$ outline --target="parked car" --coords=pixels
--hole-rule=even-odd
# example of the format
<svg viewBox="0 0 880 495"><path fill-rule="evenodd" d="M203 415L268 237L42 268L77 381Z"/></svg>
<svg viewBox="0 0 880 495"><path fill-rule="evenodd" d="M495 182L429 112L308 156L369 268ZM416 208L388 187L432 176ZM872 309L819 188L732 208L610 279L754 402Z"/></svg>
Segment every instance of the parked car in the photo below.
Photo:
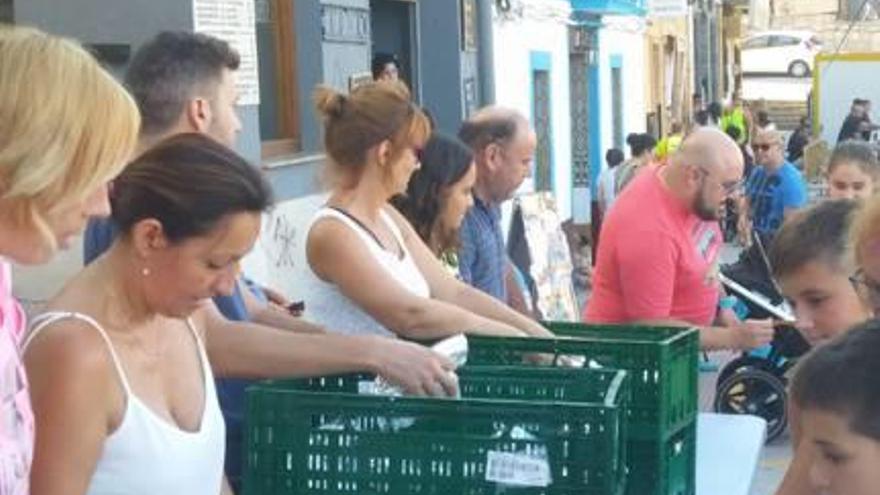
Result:
<svg viewBox="0 0 880 495"><path fill-rule="evenodd" d="M795 77L808 77L813 70L814 58L822 50L822 41L811 31L768 31L753 34L745 39L742 45L741 56L742 73L785 73Z"/></svg>

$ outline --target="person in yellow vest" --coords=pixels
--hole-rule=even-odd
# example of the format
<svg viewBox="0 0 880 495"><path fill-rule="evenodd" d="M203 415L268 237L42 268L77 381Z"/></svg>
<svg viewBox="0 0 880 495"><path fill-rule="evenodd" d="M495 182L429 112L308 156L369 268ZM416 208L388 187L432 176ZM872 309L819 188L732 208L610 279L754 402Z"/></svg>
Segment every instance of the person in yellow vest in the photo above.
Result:
<svg viewBox="0 0 880 495"><path fill-rule="evenodd" d="M655 149L655 155L657 160L662 163L665 162L666 158L680 147L683 138L682 125L679 121L673 121L671 125L671 133L659 141Z"/></svg>
<svg viewBox="0 0 880 495"><path fill-rule="evenodd" d="M737 144L746 144L750 135L748 131L752 128L751 115L750 111L745 107L741 98L739 95L735 95L730 105L725 110L722 116L721 123L721 129L725 131L730 127L738 128L740 137Z"/></svg>

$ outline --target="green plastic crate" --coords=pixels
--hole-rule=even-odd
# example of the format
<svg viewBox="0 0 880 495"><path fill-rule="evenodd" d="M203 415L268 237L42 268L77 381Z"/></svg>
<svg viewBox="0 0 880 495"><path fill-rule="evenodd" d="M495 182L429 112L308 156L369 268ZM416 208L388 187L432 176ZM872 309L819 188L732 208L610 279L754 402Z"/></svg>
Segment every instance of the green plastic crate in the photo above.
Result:
<svg viewBox="0 0 880 495"><path fill-rule="evenodd" d="M357 395L359 386L372 378L362 375L264 383L248 388L244 495L344 493L371 494L428 494L619 495L625 490L625 410L629 394L627 373L622 371L475 367L460 371L461 399L445 399ZM538 469L530 457L545 453L553 483L548 486L514 486L486 480L488 452L502 456L514 453L526 456L522 469Z"/></svg>
<svg viewBox="0 0 880 495"><path fill-rule="evenodd" d="M654 440L630 441L627 446L629 461L629 470L627 480L627 494L632 495L695 495L696 451L696 420L662 442Z"/></svg>
<svg viewBox="0 0 880 495"><path fill-rule="evenodd" d="M628 414L628 430L631 438L661 442L696 420L698 405L698 365L699 343L697 330L677 327L651 327L577 324L552 322L545 325L562 338L555 339L527 338L509 338L469 336L468 365L522 365L530 363L523 357L530 353L582 356L605 368L628 370L632 397Z"/></svg>

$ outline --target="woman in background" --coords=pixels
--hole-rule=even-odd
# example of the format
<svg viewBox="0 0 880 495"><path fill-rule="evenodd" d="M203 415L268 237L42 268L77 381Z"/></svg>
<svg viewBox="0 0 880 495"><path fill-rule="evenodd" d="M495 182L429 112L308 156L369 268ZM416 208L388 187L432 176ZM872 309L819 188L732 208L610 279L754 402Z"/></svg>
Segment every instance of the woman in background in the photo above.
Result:
<svg viewBox="0 0 880 495"><path fill-rule="evenodd" d="M430 136L430 124L421 110L412 103L408 89L400 83L376 82L362 85L349 94L343 94L326 87L318 88L315 105L323 118L328 171L332 181L330 196L325 206L318 211L308 229L306 244L307 267L303 275L309 294L305 316L332 329L348 329L357 333L425 340L449 336L462 332L514 336L551 334L537 323L515 312L496 299L458 280L447 271L432 250L403 216L389 204L391 198L406 191L412 174L420 168L419 157ZM449 224L461 221L453 217Z"/></svg>
<svg viewBox="0 0 880 495"><path fill-rule="evenodd" d="M405 193L394 197L391 202L409 222L428 247L443 263L453 275L458 276L458 265L457 252L459 245L459 230L464 217L473 204L472 189L476 180L476 170L473 160L473 154L469 147L455 137L433 132L420 156L421 167L413 173Z"/></svg>
<svg viewBox="0 0 880 495"><path fill-rule="evenodd" d="M836 146L829 159L827 171L828 195L829 199L851 199L860 200L870 197L876 190L877 183L880 178L880 166L876 152L870 144L857 141L846 141Z"/></svg>

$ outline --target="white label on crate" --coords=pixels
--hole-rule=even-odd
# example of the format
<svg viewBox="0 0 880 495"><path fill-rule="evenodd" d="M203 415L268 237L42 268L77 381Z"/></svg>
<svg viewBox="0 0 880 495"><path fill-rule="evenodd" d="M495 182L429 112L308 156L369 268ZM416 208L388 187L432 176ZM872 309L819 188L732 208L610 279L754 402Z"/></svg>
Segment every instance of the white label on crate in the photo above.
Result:
<svg viewBox="0 0 880 495"><path fill-rule="evenodd" d="M375 381L369 380L362 380L358 382L358 393L361 395L379 395L378 387Z"/></svg>
<svg viewBox="0 0 880 495"><path fill-rule="evenodd" d="M486 480L508 485L535 487L548 487L552 481L548 459L519 453L488 451L487 456Z"/></svg>

